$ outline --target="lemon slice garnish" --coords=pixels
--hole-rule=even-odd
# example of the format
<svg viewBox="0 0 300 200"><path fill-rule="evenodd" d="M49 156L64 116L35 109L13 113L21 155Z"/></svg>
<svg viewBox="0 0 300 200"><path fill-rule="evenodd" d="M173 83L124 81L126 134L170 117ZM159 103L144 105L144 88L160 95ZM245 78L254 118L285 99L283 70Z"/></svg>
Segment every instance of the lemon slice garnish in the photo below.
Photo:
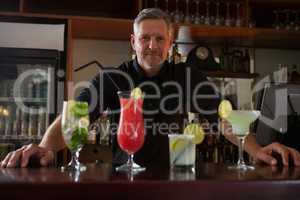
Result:
<svg viewBox="0 0 300 200"><path fill-rule="evenodd" d="M137 87L132 90L130 95L131 97L132 98L136 100L140 98L142 98L143 94L141 89L138 87Z"/></svg>
<svg viewBox="0 0 300 200"><path fill-rule="evenodd" d="M194 135L193 142L196 144L198 144L202 143L205 137L205 133L202 127L201 127L199 123L191 123L187 125L184 130L184 134L189 134Z"/></svg>
<svg viewBox="0 0 300 200"><path fill-rule="evenodd" d="M220 104L219 103L218 112L219 116L223 119L229 118L228 117L230 114L232 110L232 106L230 102L231 101L226 100L222 100Z"/></svg>
<svg viewBox="0 0 300 200"><path fill-rule="evenodd" d="M172 141L170 143L170 149L173 151L178 151L178 152L182 150L187 147L188 143L189 145L188 140L181 138L175 138L177 139L172 139Z"/></svg>

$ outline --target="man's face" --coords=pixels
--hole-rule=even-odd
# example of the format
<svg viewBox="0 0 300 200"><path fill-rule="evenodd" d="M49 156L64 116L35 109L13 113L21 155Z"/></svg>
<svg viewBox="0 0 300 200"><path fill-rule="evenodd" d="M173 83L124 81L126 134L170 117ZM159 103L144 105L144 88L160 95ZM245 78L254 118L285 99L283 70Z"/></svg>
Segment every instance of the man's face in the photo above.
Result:
<svg viewBox="0 0 300 200"><path fill-rule="evenodd" d="M157 68L159 69L163 63L167 58L169 49L172 43L171 39L171 35L167 27L166 23L162 20L156 20L148 19L139 23L135 31L134 35L131 35L131 43L133 48L136 52L137 58L140 65L145 71Z"/></svg>

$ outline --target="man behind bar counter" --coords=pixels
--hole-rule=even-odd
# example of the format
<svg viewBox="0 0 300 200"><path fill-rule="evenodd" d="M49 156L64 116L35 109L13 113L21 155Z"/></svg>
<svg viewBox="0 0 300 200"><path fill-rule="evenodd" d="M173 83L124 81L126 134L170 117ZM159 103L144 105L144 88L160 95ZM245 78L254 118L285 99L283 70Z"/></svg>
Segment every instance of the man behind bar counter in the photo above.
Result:
<svg viewBox="0 0 300 200"><path fill-rule="evenodd" d="M83 90L77 99L88 101L91 105L94 100L89 89L95 88L102 101L98 100L94 110L90 114L90 119L92 123L99 115L102 110L108 107L113 110L117 110L119 107L118 97L116 92L120 89L123 90L128 90L132 89L127 82L125 77L130 77L134 87L139 86L147 94L144 103L144 108L145 125L147 133L144 145L140 151L135 154L135 161L140 164L144 165L159 164L159 165L168 164L168 144L167 133L156 127L163 123L165 126L176 125L177 132L181 132L178 126L182 121L181 114L189 111L198 112L212 123L216 118L216 112L219 101L219 97L214 89L203 74L196 69L188 67L183 63L176 65L167 62L168 51L172 43L172 27L168 16L162 11L158 9L144 9L139 13L134 22L134 34L131 35L131 44L136 53L136 59L123 63L116 70L121 73L110 73L111 77L98 75L91 81L91 87ZM49 164L54 160L54 153L62 149L66 146L63 140L61 130L61 116L58 116L56 120L50 125L39 145L32 144L21 147L21 148L9 153L1 163L1 167L14 167L18 166L25 167L28 165L30 157L34 156L40 159L40 163L43 167ZM249 134L246 139L245 146L246 151L256 160L275 166L279 162L270 153L275 151L280 154L284 165L288 165L289 156L293 159L295 165L300 166L300 154L295 150L277 143L273 143L264 147L258 145L253 134ZM115 135L113 135L113 163L120 164L126 161L126 155L120 149L117 144ZM197 95L206 95L206 98L197 99L196 102L191 102L191 98L185 96L190 88L190 95L197 89ZM176 86L180 86L183 92L174 96L180 98L170 98L180 91ZM228 139L233 142L237 141L231 133L231 137L227 136ZM110 78L114 80L113 84ZM197 87L200 83L201 87Z"/></svg>

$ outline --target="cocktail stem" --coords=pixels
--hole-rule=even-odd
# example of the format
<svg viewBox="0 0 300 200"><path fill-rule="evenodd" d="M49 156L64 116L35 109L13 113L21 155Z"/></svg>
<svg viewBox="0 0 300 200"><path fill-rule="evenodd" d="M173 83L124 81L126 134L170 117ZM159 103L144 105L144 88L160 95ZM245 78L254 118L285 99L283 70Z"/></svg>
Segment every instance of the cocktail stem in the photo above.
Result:
<svg viewBox="0 0 300 200"><path fill-rule="evenodd" d="M133 165L133 159L134 155L132 153L131 155L130 153L129 158L127 162L127 165L131 167L129 168L132 169Z"/></svg>
<svg viewBox="0 0 300 200"><path fill-rule="evenodd" d="M69 165L76 168L76 166L79 166L79 151L72 151L71 154L71 161Z"/></svg>
<svg viewBox="0 0 300 200"><path fill-rule="evenodd" d="M239 142L238 146L239 144L239 156L238 165L245 165L243 154L244 149L245 137L238 137Z"/></svg>

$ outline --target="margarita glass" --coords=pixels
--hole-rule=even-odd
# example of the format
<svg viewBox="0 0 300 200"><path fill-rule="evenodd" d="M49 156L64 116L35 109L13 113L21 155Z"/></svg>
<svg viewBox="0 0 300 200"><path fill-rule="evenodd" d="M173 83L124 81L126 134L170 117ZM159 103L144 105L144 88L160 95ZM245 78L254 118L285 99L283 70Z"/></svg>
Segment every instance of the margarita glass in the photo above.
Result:
<svg viewBox="0 0 300 200"><path fill-rule="evenodd" d="M146 167L142 167L135 163L133 159L135 153L143 146L144 142L144 123L142 107L143 105L143 97L135 98L129 90L124 92L118 92L119 97L120 101L121 111L118 133L117 134L117 140L119 145L121 149L127 153L129 157L127 163L124 164L116 168L117 171L133 172L137 172L144 171Z"/></svg>
<svg viewBox="0 0 300 200"><path fill-rule="evenodd" d="M226 120L231 123L233 133L237 136L239 141L238 145L239 149L239 157L238 162L237 164L233 166L229 166L229 169L238 169L243 170L254 169L254 166L246 165L244 161L243 153L244 149L244 145L245 137L249 134L249 130L250 124L256 120L260 115L260 111L254 110L232 110Z"/></svg>

